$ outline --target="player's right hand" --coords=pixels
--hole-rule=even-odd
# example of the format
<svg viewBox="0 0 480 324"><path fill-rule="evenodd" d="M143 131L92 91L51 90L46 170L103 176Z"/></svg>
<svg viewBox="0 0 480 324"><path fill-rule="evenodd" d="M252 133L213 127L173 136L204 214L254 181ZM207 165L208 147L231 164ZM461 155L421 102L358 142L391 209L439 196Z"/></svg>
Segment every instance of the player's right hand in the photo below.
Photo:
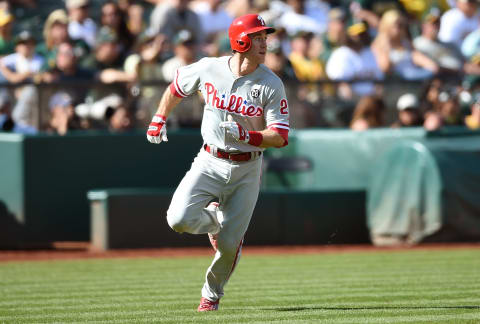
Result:
<svg viewBox="0 0 480 324"><path fill-rule="evenodd" d="M232 121L224 121L219 124L219 127L225 130L227 134L231 135L235 140L247 143L249 142L249 134L247 130L242 127L239 123Z"/></svg>
<svg viewBox="0 0 480 324"><path fill-rule="evenodd" d="M151 122L147 131L147 137L148 141L152 143L157 144L161 143L163 141L168 141L167 135L166 124L166 117L162 115L158 114L156 114L153 118Z"/></svg>

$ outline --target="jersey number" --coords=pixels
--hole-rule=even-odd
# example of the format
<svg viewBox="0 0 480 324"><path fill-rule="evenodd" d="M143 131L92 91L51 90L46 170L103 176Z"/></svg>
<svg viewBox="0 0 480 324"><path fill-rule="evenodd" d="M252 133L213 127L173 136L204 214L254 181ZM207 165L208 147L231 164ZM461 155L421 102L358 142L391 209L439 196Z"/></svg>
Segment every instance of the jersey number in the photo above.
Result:
<svg viewBox="0 0 480 324"><path fill-rule="evenodd" d="M280 103L280 113L283 114L288 114L288 104L286 99L282 99Z"/></svg>

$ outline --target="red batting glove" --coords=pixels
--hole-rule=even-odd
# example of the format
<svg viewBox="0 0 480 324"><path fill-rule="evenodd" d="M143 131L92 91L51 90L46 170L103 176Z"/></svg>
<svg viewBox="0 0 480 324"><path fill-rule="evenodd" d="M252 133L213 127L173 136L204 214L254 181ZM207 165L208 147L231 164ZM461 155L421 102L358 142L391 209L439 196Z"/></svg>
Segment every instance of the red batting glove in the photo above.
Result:
<svg viewBox="0 0 480 324"><path fill-rule="evenodd" d="M147 137L148 141L152 143L157 144L161 143L163 141L168 141L167 135L166 124L166 117L162 115L158 114L156 114L152 119L152 120L147 131Z"/></svg>

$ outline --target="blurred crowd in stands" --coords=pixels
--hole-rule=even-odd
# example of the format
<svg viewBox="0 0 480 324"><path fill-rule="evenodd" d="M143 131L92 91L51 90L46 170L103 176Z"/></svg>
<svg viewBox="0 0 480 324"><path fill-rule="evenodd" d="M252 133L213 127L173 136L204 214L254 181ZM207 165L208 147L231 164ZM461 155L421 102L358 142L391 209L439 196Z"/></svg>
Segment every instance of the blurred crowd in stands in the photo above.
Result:
<svg viewBox="0 0 480 324"><path fill-rule="evenodd" d="M291 109L292 128L325 127L348 127L359 131L377 127L399 127L420 126L432 131L450 125L462 125L472 129L480 129L480 0L178 0L55 0L0 0L0 130L21 133L51 132L63 135L73 130L98 129L119 132L146 127L166 86L172 81L177 68L197 61L200 57L229 55L231 51L227 31L234 18L247 13L258 13L278 31L269 37L265 64L284 80ZM169 119L170 127L199 127L202 116L202 99L200 94L185 101ZM25 27L25 12L37 13L35 26Z"/></svg>

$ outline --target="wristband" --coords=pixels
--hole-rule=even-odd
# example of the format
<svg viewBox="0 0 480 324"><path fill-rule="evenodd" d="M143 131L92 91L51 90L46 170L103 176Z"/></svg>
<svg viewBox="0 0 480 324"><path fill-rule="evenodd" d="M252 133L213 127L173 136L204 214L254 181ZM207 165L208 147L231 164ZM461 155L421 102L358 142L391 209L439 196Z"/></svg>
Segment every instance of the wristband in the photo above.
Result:
<svg viewBox="0 0 480 324"><path fill-rule="evenodd" d="M263 136L260 132L254 131L250 131L248 132L249 136L249 139L248 144L255 146L259 146L262 144L263 140Z"/></svg>
<svg viewBox="0 0 480 324"><path fill-rule="evenodd" d="M166 116L159 114L155 114L155 115L152 120L152 122L159 123L165 123L166 121Z"/></svg>

